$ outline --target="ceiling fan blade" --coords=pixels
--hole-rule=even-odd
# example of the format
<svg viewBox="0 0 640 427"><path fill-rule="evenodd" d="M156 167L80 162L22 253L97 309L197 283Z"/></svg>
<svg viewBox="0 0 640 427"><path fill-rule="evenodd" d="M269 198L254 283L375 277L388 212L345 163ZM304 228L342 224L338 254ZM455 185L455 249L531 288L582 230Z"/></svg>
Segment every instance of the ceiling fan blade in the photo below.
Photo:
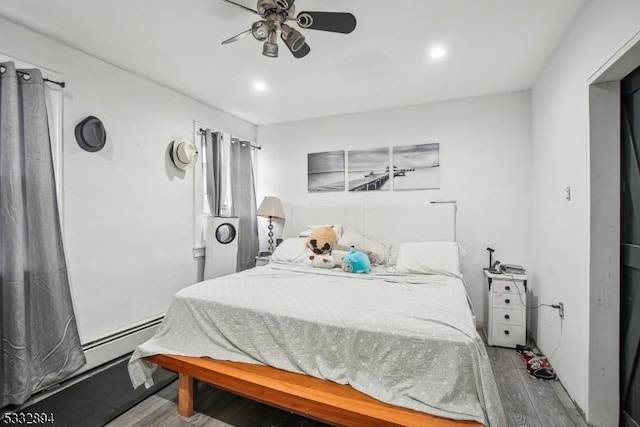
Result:
<svg viewBox="0 0 640 427"><path fill-rule="evenodd" d="M250 29L247 30L242 32L228 39L223 41L222 44L224 45L232 43L242 38L248 34L250 34L252 30Z"/></svg>
<svg viewBox="0 0 640 427"><path fill-rule="evenodd" d="M222 0L222 1L232 4L241 8L252 13L257 14L259 13L255 10L240 4L230 0Z"/></svg>
<svg viewBox="0 0 640 427"><path fill-rule="evenodd" d="M355 17L352 13L330 12L306 11L298 14L297 18L299 26L303 28L348 34L352 32L356 27L357 22Z"/></svg>

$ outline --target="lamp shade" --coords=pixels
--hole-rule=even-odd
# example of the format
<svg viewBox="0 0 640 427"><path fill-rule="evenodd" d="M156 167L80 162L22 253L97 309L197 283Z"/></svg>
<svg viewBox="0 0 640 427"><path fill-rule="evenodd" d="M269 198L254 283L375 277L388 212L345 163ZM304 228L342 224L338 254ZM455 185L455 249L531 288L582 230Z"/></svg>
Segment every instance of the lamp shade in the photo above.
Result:
<svg viewBox="0 0 640 427"><path fill-rule="evenodd" d="M269 218L269 217L278 218L285 218L283 208L280 199L276 197L268 197L270 196L264 198L261 204L258 209L257 214L259 216Z"/></svg>

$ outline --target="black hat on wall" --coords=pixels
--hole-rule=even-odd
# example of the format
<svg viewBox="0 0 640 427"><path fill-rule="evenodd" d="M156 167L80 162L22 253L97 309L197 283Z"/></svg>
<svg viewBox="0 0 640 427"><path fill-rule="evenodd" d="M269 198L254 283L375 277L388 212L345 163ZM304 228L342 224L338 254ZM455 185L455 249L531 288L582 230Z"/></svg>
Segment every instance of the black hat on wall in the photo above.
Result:
<svg viewBox="0 0 640 427"><path fill-rule="evenodd" d="M81 121L75 128L75 135L78 145L83 149L90 152L96 152L101 150L104 146L106 142L106 131L102 122L97 118L93 116L89 116Z"/></svg>

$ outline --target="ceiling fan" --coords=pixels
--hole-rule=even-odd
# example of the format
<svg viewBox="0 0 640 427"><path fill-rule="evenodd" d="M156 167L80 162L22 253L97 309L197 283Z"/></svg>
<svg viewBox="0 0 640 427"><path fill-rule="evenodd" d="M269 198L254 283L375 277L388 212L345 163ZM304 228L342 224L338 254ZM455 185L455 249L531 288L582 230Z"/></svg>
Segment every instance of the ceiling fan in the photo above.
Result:
<svg viewBox="0 0 640 427"><path fill-rule="evenodd" d="M356 18L352 13L305 11L295 16L295 0L258 0L256 10L250 8L230 0L222 0L258 15L263 19L253 23L251 28L222 42L222 44L230 44L251 33L256 40L263 42L263 55L270 57L278 57L278 46L277 41L278 33L295 58L302 58L309 54L310 48L305 39L304 35L287 24L291 21L296 22L300 28L326 31L347 34L352 32L356 26Z"/></svg>

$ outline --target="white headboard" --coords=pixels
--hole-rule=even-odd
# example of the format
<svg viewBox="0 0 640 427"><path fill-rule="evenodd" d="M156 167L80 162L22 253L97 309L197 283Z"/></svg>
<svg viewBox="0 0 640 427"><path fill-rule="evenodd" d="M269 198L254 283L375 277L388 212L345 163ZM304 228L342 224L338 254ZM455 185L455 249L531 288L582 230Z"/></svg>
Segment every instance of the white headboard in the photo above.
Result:
<svg viewBox="0 0 640 427"><path fill-rule="evenodd" d="M292 206L290 214L285 223L284 237L292 237L310 225L319 224L341 224L343 228L350 227L373 239L386 243L395 243L419 241L456 241L456 205L452 203L435 204L400 206Z"/></svg>
<svg viewBox="0 0 640 427"><path fill-rule="evenodd" d="M307 229L309 225L334 224L340 224L345 228L350 227L361 232L364 230L364 215L363 206L292 206L290 215L286 219L284 233L284 237L294 237L301 231Z"/></svg>

